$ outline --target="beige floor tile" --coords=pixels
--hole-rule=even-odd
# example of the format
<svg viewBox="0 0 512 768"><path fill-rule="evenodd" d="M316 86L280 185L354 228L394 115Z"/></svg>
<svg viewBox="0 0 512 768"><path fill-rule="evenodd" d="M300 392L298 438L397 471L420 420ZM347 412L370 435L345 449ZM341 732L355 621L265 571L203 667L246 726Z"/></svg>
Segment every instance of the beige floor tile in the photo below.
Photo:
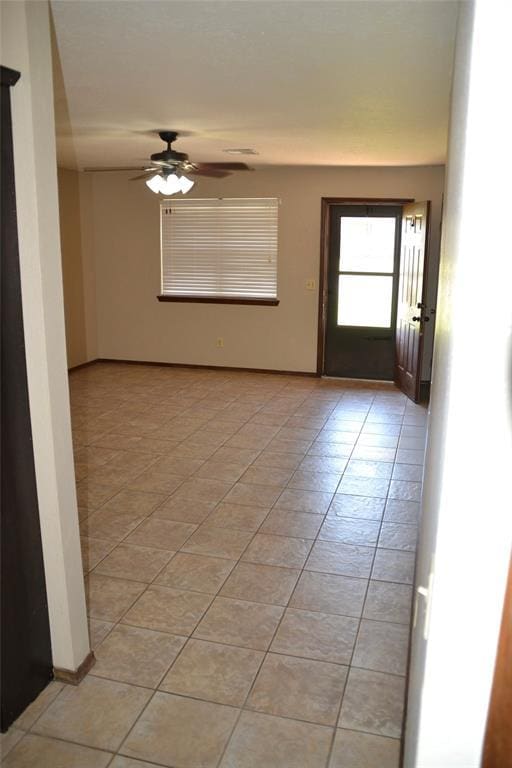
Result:
<svg viewBox="0 0 512 768"><path fill-rule="evenodd" d="M376 552L375 559L372 571L372 579L410 584L413 584L415 558L413 553L396 550L391 550L378 548Z"/></svg>
<svg viewBox="0 0 512 768"><path fill-rule="evenodd" d="M234 483L242 476L246 468L246 464L232 463L227 463L223 461L217 461L212 458L203 464L195 474L196 477L211 479Z"/></svg>
<svg viewBox="0 0 512 768"><path fill-rule="evenodd" d="M60 692L64 688L64 684L56 681L51 681L41 692L37 697L25 710L18 718L15 722L15 727L24 730L29 730L35 722Z"/></svg>
<svg viewBox="0 0 512 768"><path fill-rule="evenodd" d="M400 623L408 625L410 621L412 605L412 587L404 584L396 584L387 582L375 581L370 581L368 592L365 602L363 617L367 619Z"/></svg>
<svg viewBox="0 0 512 768"><path fill-rule="evenodd" d="M117 755L109 766L109 768L155 768L155 764L129 758Z"/></svg>
<svg viewBox="0 0 512 768"><path fill-rule="evenodd" d="M90 617L88 618L89 636L92 650L95 650L96 648L108 634L114 626L114 623L95 619Z"/></svg>
<svg viewBox="0 0 512 768"><path fill-rule="evenodd" d="M234 569L220 592L221 596L241 599L250 601L281 605L287 604L299 576L300 570L241 562Z"/></svg>
<svg viewBox="0 0 512 768"><path fill-rule="evenodd" d="M264 450L260 454L254 461L254 466L287 469L292 470L298 467L302 459L302 455L291 453L278 453L274 451Z"/></svg>
<svg viewBox="0 0 512 768"><path fill-rule="evenodd" d="M350 664L359 624L358 619L324 613L293 609L287 609L271 646L271 651L291 655L342 664Z"/></svg>
<svg viewBox="0 0 512 768"><path fill-rule="evenodd" d="M334 473L326 471L320 471L301 469L295 471L289 483L289 488L301 490L305 490L335 493L341 478L341 473Z"/></svg>
<svg viewBox="0 0 512 768"><path fill-rule="evenodd" d="M310 428L302 426L290 426L289 423L278 431L278 436L281 438L289 439L314 440L318 434L319 429Z"/></svg>
<svg viewBox="0 0 512 768"><path fill-rule="evenodd" d="M164 550L125 544L120 544L95 568L94 573L118 578L129 579L147 583L152 581L169 561L173 553Z"/></svg>
<svg viewBox="0 0 512 768"><path fill-rule="evenodd" d="M353 459L370 461L393 462L395 459L396 448L392 447L386 447L357 445L352 454Z"/></svg>
<svg viewBox="0 0 512 768"><path fill-rule="evenodd" d="M278 467L256 466L250 466L241 478L241 483L280 487L284 488L292 475L292 470Z"/></svg>
<svg viewBox="0 0 512 768"><path fill-rule="evenodd" d="M164 474L168 474L185 477L188 477L195 473L204 463L203 459L197 458L187 457L172 455L168 455L158 460L152 467L154 471Z"/></svg>
<svg viewBox="0 0 512 768"><path fill-rule="evenodd" d="M282 509L273 509L267 517L260 529L261 533L284 535L294 537L314 539L316 536L322 524L323 516L304 512L298 512Z"/></svg>
<svg viewBox="0 0 512 768"><path fill-rule="evenodd" d="M272 565L293 568L301 568L304 564L313 543L312 540L265 534L256 534L242 557L244 561L268 565Z"/></svg>
<svg viewBox="0 0 512 768"><path fill-rule="evenodd" d="M151 585L133 606L123 619L123 623L187 636L192 632L211 602L211 596L194 592Z"/></svg>
<svg viewBox="0 0 512 768"><path fill-rule="evenodd" d="M287 487L279 498L276 504L276 508L285 509L301 512L306 512L318 514L325 514L327 511L332 499L332 494L328 493L311 491L299 490L288 488Z"/></svg>
<svg viewBox="0 0 512 768"><path fill-rule="evenodd" d="M240 600L217 597L199 624L193 637L258 650L267 650L283 613L283 608L273 605L269 605Z"/></svg>
<svg viewBox="0 0 512 768"><path fill-rule="evenodd" d="M269 653L266 657L252 690L247 703L248 708L270 714L299 719L326 725L335 725L344 688L348 668L341 665Z"/></svg>
<svg viewBox="0 0 512 768"><path fill-rule="evenodd" d="M351 668L349 674L342 705L339 722L339 727L395 738L400 738L401 734L405 692L405 679L398 676L355 668Z"/></svg>
<svg viewBox="0 0 512 768"><path fill-rule="evenodd" d="M85 537L81 537L82 564L85 573L91 570L107 556L115 546L114 541Z"/></svg>
<svg viewBox="0 0 512 768"><path fill-rule="evenodd" d="M77 495L78 505L92 511L99 507L118 492L119 488L113 485L105 485L90 481L86 479L81 481L77 485Z"/></svg>
<svg viewBox="0 0 512 768"><path fill-rule="evenodd" d="M338 490L338 494L359 495L365 497L373 497L386 499L390 482L388 479L365 477L356 477L345 474L339 485Z"/></svg>
<svg viewBox="0 0 512 768"><path fill-rule="evenodd" d="M400 448L397 450L396 459L397 463L416 465L422 466L424 462L425 457L423 449L419 450L409 450Z"/></svg>
<svg viewBox="0 0 512 768"><path fill-rule="evenodd" d="M135 531L128 536L126 540L127 544L135 544L141 546L153 547L173 551L178 550L187 540L198 527L192 524L167 520L151 517L140 524Z"/></svg>
<svg viewBox="0 0 512 768"><path fill-rule="evenodd" d="M212 458L215 461L230 464L242 464L247 467L255 460L259 453L259 451L254 449L249 449L231 448L223 446L216 451Z"/></svg>
<svg viewBox="0 0 512 768"><path fill-rule="evenodd" d="M106 768L112 756L111 753L54 739L46 738L29 733L11 752L3 764L5 768L61 768Z"/></svg>
<svg viewBox="0 0 512 768"><path fill-rule="evenodd" d="M332 728L316 725L254 712L243 712L220 765L221 768L325 768L332 737Z"/></svg>
<svg viewBox="0 0 512 768"><path fill-rule="evenodd" d="M185 481L178 490L174 493L172 498L187 501L204 501L217 503L224 498L232 486L232 484L217 480L206 479L194 477Z"/></svg>
<svg viewBox="0 0 512 768"><path fill-rule="evenodd" d="M385 509L384 516L384 521L389 522L402 523L416 525L419 521L421 508L419 503L411 501L404 500L388 499Z"/></svg>
<svg viewBox="0 0 512 768"><path fill-rule="evenodd" d="M139 525L144 520L144 516L138 516L131 512L124 512L100 509L95 512L86 520L80 523L80 530L82 536L94 538L101 538L117 543L121 541Z"/></svg>
<svg viewBox="0 0 512 768"><path fill-rule="evenodd" d="M336 443L350 445L354 445L357 439L357 432L353 432L348 430L324 428L319 434L317 438L318 442ZM342 425L336 425L340 427Z"/></svg>
<svg viewBox="0 0 512 768"><path fill-rule="evenodd" d="M209 528L202 525L198 529L190 538L183 547L184 551L196 554L210 555L228 559L238 559L241 555L253 537L253 533L251 532L219 528Z"/></svg>
<svg viewBox="0 0 512 768"><path fill-rule="evenodd" d="M299 466L300 470L322 473L331 473L340 476L344 471L348 461L346 458L318 456L306 456L301 462Z"/></svg>
<svg viewBox="0 0 512 768"><path fill-rule="evenodd" d="M152 493L128 490L122 490L105 503L102 507L103 511L128 512L132 513L136 516L147 516L166 499L166 495L159 493Z"/></svg>
<svg viewBox="0 0 512 768"><path fill-rule="evenodd" d="M409 636L409 631L406 625L397 624L379 621L362 620L359 631L353 655L352 664L357 667L400 675L405 675L406 671Z"/></svg>
<svg viewBox="0 0 512 768"><path fill-rule="evenodd" d="M138 475L127 484L127 489L131 491L153 492L163 494L167 496L174 492L184 481L183 477L155 471L152 467Z"/></svg>
<svg viewBox="0 0 512 768"><path fill-rule="evenodd" d="M416 548L417 534L417 526L398 523L384 522L382 524L378 545L379 548L392 549L414 552Z"/></svg>
<svg viewBox="0 0 512 768"><path fill-rule="evenodd" d="M403 480L417 482L421 482L423 474L423 465L403 464L397 463L394 465L392 478L396 480Z"/></svg>
<svg viewBox="0 0 512 768"><path fill-rule="evenodd" d="M94 574L90 574L85 583L85 587L88 610L88 615L96 619L113 622L118 621L145 589L147 585L135 581L119 579Z"/></svg>
<svg viewBox="0 0 512 768"><path fill-rule="evenodd" d="M128 683L149 687L156 687L185 643L185 638L137 627L118 625L101 644L96 650L95 655L97 660L92 673L97 676Z"/></svg>
<svg viewBox="0 0 512 768"><path fill-rule="evenodd" d="M201 555L179 552L172 560L156 580L156 584L164 586L213 594L217 593L233 568L236 561Z"/></svg>
<svg viewBox="0 0 512 768"><path fill-rule="evenodd" d="M355 545L376 546L380 528L380 522L370 520L350 518L327 516L318 535L319 540L332 541Z"/></svg>
<svg viewBox="0 0 512 768"><path fill-rule="evenodd" d="M375 550L371 547L352 545L334 542L319 541L314 544L304 569L309 570L363 578L369 577Z"/></svg>
<svg viewBox="0 0 512 768"><path fill-rule="evenodd" d="M316 440L312 444L307 452L308 455L312 456L334 458L349 458L353 451L353 445L349 444L329 442L325 442Z"/></svg>
<svg viewBox="0 0 512 768"><path fill-rule="evenodd" d="M358 460L353 458L347 465L345 472L345 477L350 476L356 476L360 478L364 477L373 478L380 478L387 479L391 478L393 467L392 463Z"/></svg>
<svg viewBox="0 0 512 768"><path fill-rule="evenodd" d="M390 448L396 448L398 443L398 437L395 435L386 435L366 434L367 433L361 435L358 441L358 445L363 446L375 447Z"/></svg>
<svg viewBox="0 0 512 768"><path fill-rule="evenodd" d="M344 494L337 494L333 499L328 511L328 517L338 517L364 519L379 521L382 519L385 501L384 499Z"/></svg>
<svg viewBox="0 0 512 768"><path fill-rule="evenodd" d="M34 732L42 735L57 737L100 749L116 751L146 704L151 696L151 690L89 676L82 681L79 686L66 686L33 727Z"/></svg>
<svg viewBox="0 0 512 768"><path fill-rule="evenodd" d="M268 508L253 506L248 506L230 503L220 503L211 513L205 522L203 527L213 527L228 528L237 530L256 531L264 521L269 511Z"/></svg>
<svg viewBox="0 0 512 768"><path fill-rule="evenodd" d="M359 579L331 574L304 571L297 585L290 603L290 607L314 611L317 610L328 613L357 617L361 617L368 581L364 579Z"/></svg>
<svg viewBox="0 0 512 768"><path fill-rule="evenodd" d="M336 734L332 755L329 764L329 768L399 768L400 740L339 729Z"/></svg>
<svg viewBox="0 0 512 768"><path fill-rule="evenodd" d="M238 710L231 707L186 698L165 693L157 692L126 740L122 749L123 754L133 757L149 760L165 766L179 766L179 768L212 768L216 767L238 717Z"/></svg>
<svg viewBox="0 0 512 768"><path fill-rule="evenodd" d="M281 493L283 488L266 485L257 485L245 484L240 482L235 484L223 501L230 503L253 506L259 506L268 509L273 505Z"/></svg>
<svg viewBox="0 0 512 768"><path fill-rule="evenodd" d="M402 500L420 502L421 500L421 492L422 486L421 482L414 482L406 480L401 480L395 479L390 481L389 498L392 499L400 499Z"/></svg>
<svg viewBox="0 0 512 768"><path fill-rule="evenodd" d="M25 735L25 731L17 728L12 724L7 731L3 733L0 733L0 760L3 765L7 764L4 761L7 756Z"/></svg>
<svg viewBox="0 0 512 768"><path fill-rule="evenodd" d="M263 652L191 639L190 640L160 685L161 690L169 692L234 706L242 706L245 700L263 659Z"/></svg>
<svg viewBox="0 0 512 768"><path fill-rule="evenodd" d="M195 500L186 500L172 497L154 511L152 517L156 518L174 520L180 522L198 524L202 523L216 506L216 502L211 502Z"/></svg>

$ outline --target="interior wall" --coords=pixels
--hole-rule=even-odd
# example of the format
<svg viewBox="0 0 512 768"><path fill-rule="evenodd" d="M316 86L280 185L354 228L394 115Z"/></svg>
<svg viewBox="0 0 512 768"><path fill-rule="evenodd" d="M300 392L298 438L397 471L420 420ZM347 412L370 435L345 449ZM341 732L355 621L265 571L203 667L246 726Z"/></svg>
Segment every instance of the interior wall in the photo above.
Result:
<svg viewBox="0 0 512 768"><path fill-rule="evenodd" d="M98 343L98 356L104 358L227 366L311 372L316 370L321 197L377 197L428 199L432 201L431 244L431 272L437 273L440 219L444 174L443 166L426 167L366 168L270 168L235 174L223 180L199 179L191 195L197 197L276 197L280 199L279 228L278 292L280 303L277 307L157 302L160 288L159 199L143 183L129 181L134 172L100 172L80 174L81 198L91 200L86 226L95 261ZM423 378L429 379L433 326L427 325ZM311 278L316 280L317 290L306 290L306 281ZM224 348L216 348L216 337L224 337Z"/></svg>
<svg viewBox="0 0 512 768"><path fill-rule="evenodd" d="M82 249L79 173L70 170L58 169L58 189L59 195L60 229L66 337L68 369L84 363L94 358L94 350L88 350L87 327L87 318L95 315L94 303L87 307L86 287L84 273L84 261Z"/></svg>
<svg viewBox="0 0 512 768"><path fill-rule="evenodd" d="M20 72L22 76L11 92L16 196L22 300L32 434L54 667L75 671L89 653L89 645L79 533L71 434L65 340L61 260L60 251L56 159L49 16L48 3L23 1L0 3L2 64Z"/></svg>
<svg viewBox="0 0 512 768"><path fill-rule="evenodd" d="M512 67L512 51L508 38L512 17L511 3L479 1L460 3L454 76L440 270L439 297L416 582L427 593L418 594L413 631L404 768L480 768L481 758L512 539L512 486L509 479L512 462L511 354L512 346L512 262L503 246L503 231L482 214L482 190L492 190L494 198L502 201L508 193L511 161L507 150L510 130L509 107L500 97L506 73ZM491 142L487 126L494 125Z"/></svg>

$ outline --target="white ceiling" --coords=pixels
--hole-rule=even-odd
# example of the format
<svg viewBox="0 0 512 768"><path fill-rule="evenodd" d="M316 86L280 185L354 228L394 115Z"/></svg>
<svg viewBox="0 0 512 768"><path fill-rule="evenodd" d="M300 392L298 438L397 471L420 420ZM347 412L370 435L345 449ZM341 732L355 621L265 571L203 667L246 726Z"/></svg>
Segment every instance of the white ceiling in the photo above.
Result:
<svg viewBox="0 0 512 768"><path fill-rule="evenodd" d="M143 165L148 155L164 148L151 131L167 128L190 133L174 145L197 161L237 160L222 152L229 147L253 147L260 155L248 159L252 165L411 165L444 163L457 3L438 0L375 1L317 0L95 0L51 0L59 56L56 61L56 108L59 165L75 169Z"/></svg>

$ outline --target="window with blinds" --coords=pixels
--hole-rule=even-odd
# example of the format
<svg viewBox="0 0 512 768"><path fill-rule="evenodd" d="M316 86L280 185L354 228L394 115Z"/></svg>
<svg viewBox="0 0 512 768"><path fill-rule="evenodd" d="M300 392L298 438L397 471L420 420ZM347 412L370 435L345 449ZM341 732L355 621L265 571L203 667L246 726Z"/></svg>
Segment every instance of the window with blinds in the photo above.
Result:
<svg viewBox="0 0 512 768"><path fill-rule="evenodd" d="M277 303L277 262L278 200L274 198L262 199L189 199L164 200L161 205L162 298L185 298L239 300L259 300Z"/></svg>

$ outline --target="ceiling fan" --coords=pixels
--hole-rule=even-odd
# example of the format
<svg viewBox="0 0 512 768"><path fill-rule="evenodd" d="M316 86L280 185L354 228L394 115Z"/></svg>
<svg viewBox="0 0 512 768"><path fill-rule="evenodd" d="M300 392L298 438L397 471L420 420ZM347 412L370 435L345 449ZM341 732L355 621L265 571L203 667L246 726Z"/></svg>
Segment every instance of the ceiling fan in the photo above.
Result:
<svg viewBox="0 0 512 768"><path fill-rule="evenodd" d="M153 192L169 195L179 192L188 193L195 183L183 174L220 178L228 176L231 172L253 170L243 162L227 162L195 163L189 160L188 154L171 149L171 144L177 139L179 134L174 131L160 131L159 136L167 145L166 149L160 152L152 154L147 167L142 174L131 179L132 180L146 179L146 184Z"/></svg>

